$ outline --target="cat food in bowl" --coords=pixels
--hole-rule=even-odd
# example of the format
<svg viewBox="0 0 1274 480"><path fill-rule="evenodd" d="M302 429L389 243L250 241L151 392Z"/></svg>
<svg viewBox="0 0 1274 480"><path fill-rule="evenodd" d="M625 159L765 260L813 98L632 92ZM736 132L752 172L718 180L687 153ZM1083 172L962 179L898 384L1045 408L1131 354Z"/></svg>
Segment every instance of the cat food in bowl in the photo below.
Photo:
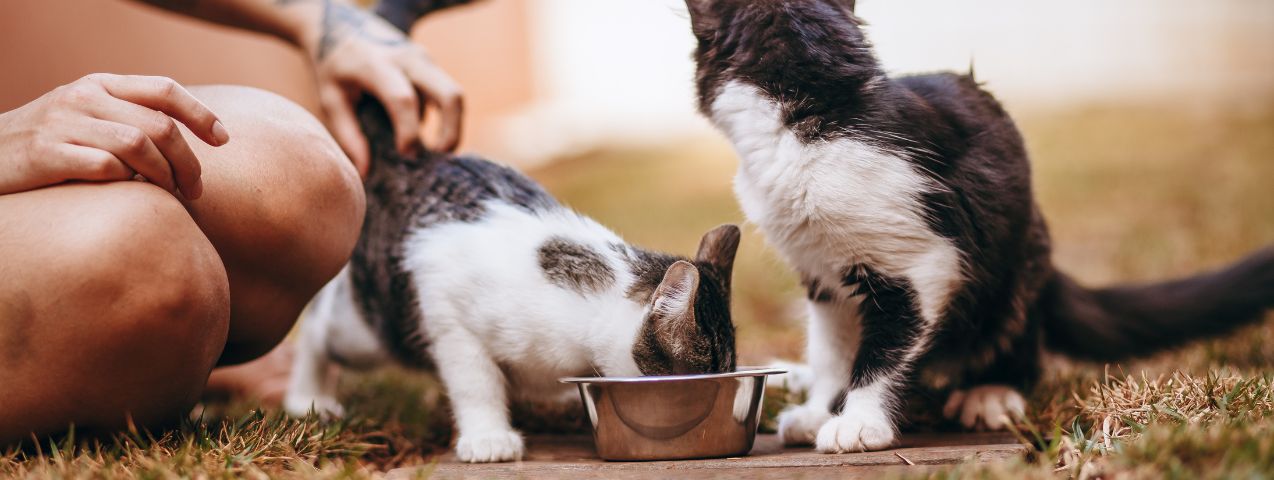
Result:
<svg viewBox="0 0 1274 480"><path fill-rule="evenodd" d="M561 382L577 384L592 426L598 456L606 460L632 461L649 460L670 460L723 457L746 455L753 447L767 375L786 373L779 369L746 369L730 373L689 375L633 377L591 377L563 378Z"/></svg>

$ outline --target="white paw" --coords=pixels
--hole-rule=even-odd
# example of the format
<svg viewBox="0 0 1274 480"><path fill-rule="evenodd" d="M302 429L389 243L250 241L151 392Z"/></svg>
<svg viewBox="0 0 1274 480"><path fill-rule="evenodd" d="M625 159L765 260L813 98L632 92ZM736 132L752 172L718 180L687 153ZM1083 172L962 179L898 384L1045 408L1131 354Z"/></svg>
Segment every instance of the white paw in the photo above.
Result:
<svg viewBox="0 0 1274 480"><path fill-rule="evenodd" d="M457 442L456 451L457 458L462 462L475 463L500 462L521 460L524 450L524 443L522 437L516 432L509 430L505 430L466 435L462 435Z"/></svg>
<svg viewBox="0 0 1274 480"><path fill-rule="evenodd" d="M972 429L976 427L992 430L1001 430L1007 428L1016 419L1023 418L1025 413L1025 400L1019 392L1011 387L1000 385L983 385L967 390L956 390L952 392L943 410L944 417L954 419L958 414L960 423L967 428Z"/></svg>
<svg viewBox="0 0 1274 480"><path fill-rule="evenodd" d="M308 396L287 394L284 400L284 408L287 413L296 417L304 417L314 412L323 418L342 418L344 415L344 410L341 404L335 398L328 396Z"/></svg>
<svg viewBox="0 0 1274 480"><path fill-rule="evenodd" d="M814 384L814 373L812 368L807 364L798 363L781 360L777 360L770 363L766 368L775 368L784 370L788 373L781 374L776 376L777 384L780 385L791 394L807 394Z"/></svg>
<svg viewBox="0 0 1274 480"><path fill-rule="evenodd" d="M859 408L853 410L847 409L840 415L834 417L823 425L818 432L815 444L816 449L823 453L841 453L880 450L890 447L894 442L896 436L893 425L883 410L873 412L868 409Z"/></svg>
<svg viewBox="0 0 1274 480"><path fill-rule="evenodd" d="M833 417L825 406L806 404L788 408L780 413L778 417L780 439L784 445L812 445L821 426Z"/></svg>

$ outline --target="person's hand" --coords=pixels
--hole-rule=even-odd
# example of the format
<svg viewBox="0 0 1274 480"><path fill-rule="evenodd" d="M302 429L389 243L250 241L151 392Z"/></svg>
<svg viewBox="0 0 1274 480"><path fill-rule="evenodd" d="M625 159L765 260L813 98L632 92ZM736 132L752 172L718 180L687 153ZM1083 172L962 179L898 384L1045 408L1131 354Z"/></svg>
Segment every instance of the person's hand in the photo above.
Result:
<svg viewBox="0 0 1274 480"><path fill-rule="evenodd" d="M175 81L162 77L92 74L54 90L15 110L0 114L0 194L14 193L70 181L108 181L129 180L138 175L184 199L198 199L202 194L200 163L183 137L175 121L185 124L199 139L214 147L229 142L229 135L214 113Z"/></svg>
<svg viewBox="0 0 1274 480"><path fill-rule="evenodd" d="M437 136L429 147L440 151L453 151L460 141L463 104L460 88L446 73L433 63L421 47L412 43L401 32L379 17L337 0L293 0L305 3L320 3L323 8L321 17L302 32L298 40L314 61L318 83L319 97L329 129L364 176L369 168L368 144L360 128L353 105L364 91L374 95L386 108L393 123L397 147L404 152L410 152L420 141L421 107L417 92L422 92L424 101L439 111L440 119Z"/></svg>

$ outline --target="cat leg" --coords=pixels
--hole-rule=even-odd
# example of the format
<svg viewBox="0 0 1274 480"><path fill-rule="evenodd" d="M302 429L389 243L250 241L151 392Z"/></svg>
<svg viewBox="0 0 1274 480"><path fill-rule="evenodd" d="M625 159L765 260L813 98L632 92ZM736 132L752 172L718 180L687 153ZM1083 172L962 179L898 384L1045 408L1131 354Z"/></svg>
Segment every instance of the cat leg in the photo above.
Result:
<svg viewBox="0 0 1274 480"><path fill-rule="evenodd" d="M511 427L505 376L478 339L461 327L454 326L450 328L436 328L432 335L431 353L441 378L447 390L455 417L458 433L456 456L460 461L474 463L518 460L523 456L524 444L522 436ZM441 322L436 310L431 319L437 327Z"/></svg>
<svg viewBox="0 0 1274 480"><path fill-rule="evenodd" d="M808 304L808 320L807 351L809 367L813 374L806 402L801 405L788 408L779 415L779 435L785 445L809 445L814 443L818 431L826 421L832 418L833 403L849 384L852 362L859 338L859 307L856 299L836 301L824 297L812 299Z"/></svg>
<svg viewBox="0 0 1274 480"><path fill-rule="evenodd" d="M328 349L332 323L343 321L362 321L358 318L340 318L334 315L336 296L340 289L338 283L347 278L345 270L317 295L302 322L300 337L296 343L291 374L283 407L292 416L304 416L313 412L325 417L338 418L344 415L344 411L336 397L337 377L331 374L331 361Z"/></svg>
<svg viewBox="0 0 1274 480"><path fill-rule="evenodd" d="M943 410L943 415L949 419L959 418L960 423L966 428L975 429L1004 430L1016 420L1024 417L1026 401L1015 386L987 384L973 387L966 390L962 389L952 391Z"/></svg>
<svg viewBox="0 0 1274 480"><path fill-rule="evenodd" d="M344 414L344 409L336 398L337 377L330 371L331 363L324 345L326 334L311 335L305 331L317 330L317 328L302 327L304 337L308 336L320 338L303 338L297 342L287 393L284 399L284 409L293 416L305 416L312 412L327 418L341 418Z"/></svg>
<svg viewBox="0 0 1274 480"><path fill-rule="evenodd" d="M856 291L864 296L861 305L861 339L850 377L850 386L834 410L837 414L820 428L815 441L816 450L826 453L838 453L886 449L896 441L897 431L893 416L916 359L928 348L936 320L937 305L945 305L945 298L928 295L934 289L916 289L913 285L929 286L932 282L918 282L911 278L903 279L888 277L861 266L846 276L846 284L857 284ZM922 305L929 301L929 319L923 318Z"/></svg>
<svg viewBox="0 0 1274 480"><path fill-rule="evenodd" d="M992 351L995 357L989 366L981 369L963 383L964 387L952 391L943 409L943 415L948 419L957 419L967 429L1005 430L1016 421L1025 417L1026 402L1021 392L1028 391L1040 375L1039 347L1035 340L1039 337L1034 324L1026 323L1022 328L1005 328ZM1027 321L1024 316L1007 325L1022 324Z"/></svg>

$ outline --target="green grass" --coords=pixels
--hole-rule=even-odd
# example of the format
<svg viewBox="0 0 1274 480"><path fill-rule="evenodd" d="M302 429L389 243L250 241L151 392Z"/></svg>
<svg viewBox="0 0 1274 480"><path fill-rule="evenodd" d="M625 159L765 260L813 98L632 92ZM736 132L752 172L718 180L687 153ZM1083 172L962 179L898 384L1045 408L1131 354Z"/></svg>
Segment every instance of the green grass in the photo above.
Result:
<svg viewBox="0 0 1274 480"><path fill-rule="evenodd" d="M1274 105L1247 105L1242 108L1195 112L1157 107L1097 107L1025 116L1020 120L1034 161L1036 193L1054 235L1057 264L1080 280L1092 284L1165 278L1221 265L1274 240ZM1057 359L1032 397L1029 418L1019 426L1021 436L1040 448L1018 459L994 465L965 464L924 474L934 478L1263 478L1274 473L1274 321L1219 339L1207 340L1147 359L1110 365L1079 364ZM124 433L113 438L45 440L37 448L0 454L0 477L85 477L126 478L275 476L366 477L399 465L427 465L432 455L447 448L451 435L446 402L433 380L397 370L349 378L341 385L352 419L332 425L253 412L241 405L207 411L205 419L162 434ZM654 146L644 150L602 151L564 160L532 173L560 198L639 244L682 254L692 253L701 234L719 223L743 221L729 190L735 162L729 147L717 139L698 143ZM773 358L799 358L803 349L801 293L794 277L752 227L747 227L736 267L734 311L743 362L765 362ZM521 409L514 416L530 431L581 431L579 412L546 415ZM791 397L772 391L766 410L772 416Z"/></svg>

